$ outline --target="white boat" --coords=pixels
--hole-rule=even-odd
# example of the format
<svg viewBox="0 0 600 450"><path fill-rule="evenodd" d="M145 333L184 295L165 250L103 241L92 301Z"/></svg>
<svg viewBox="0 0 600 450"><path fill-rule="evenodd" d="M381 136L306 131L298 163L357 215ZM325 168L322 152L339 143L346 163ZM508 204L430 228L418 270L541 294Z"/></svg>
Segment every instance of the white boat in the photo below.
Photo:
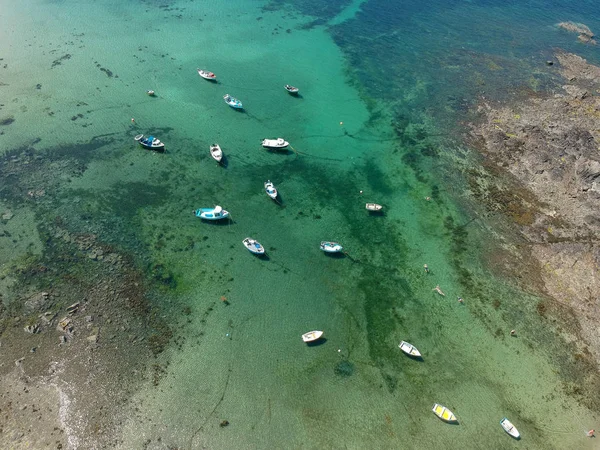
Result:
<svg viewBox="0 0 600 450"><path fill-rule="evenodd" d="M516 428L507 418L503 418L500 422L501 425L504 430L511 436L516 439L520 439L520 434L518 430Z"/></svg>
<svg viewBox="0 0 600 450"><path fill-rule="evenodd" d="M153 90L148 90L146 91L147 95L151 96L155 96L155 91Z"/></svg>
<svg viewBox="0 0 600 450"><path fill-rule="evenodd" d="M343 248L339 243L328 241L322 241L319 248L325 252L331 253L335 253L342 252Z"/></svg>
<svg viewBox="0 0 600 450"><path fill-rule="evenodd" d="M442 420L449 423L458 423L458 421L454 413L444 406L435 403L432 410L436 416L437 416Z"/></svg>
<svg viewBox="0 0 600 450"><path fill-rule="evenodd" d="M217 205L213 208L200 208L195 211L195 215L201 219L212 220L220 220L229 217L229 212L225 210L220 206Z"/></svg>
<svg viewBox="0 0 600 450"><path fill-rule="evenodd" d="M143 137L145 135L141 134L134 137L135 140L143 147L148 149L157 150L164 150L165 144L158 139L153 136Z"/></svg>
<svg viewBox="0 0 600 450"><path fill-rule="evenodd" d="M242 241L245 247L251 252L255 254L264 254L265 250L263 246L257 241L251 238L247 237Z"/></svg>
<svg viewBox="0 0 600 450"><path fill-rule="evenodd" d="M291 94L298 94L299 90L297 87L292 86L288 84L287 84L283 87Z"/></svg>
<svg viewBox="0 0 600 450"><path fill-rule="evenodd" d="M311 331L306 333L302 335L302 338L304 342L312 342L317 340L321 338L323 334L323 331L318 331L314 330L316 331Z"/></svg>
<svg viewBox="0 0 600 450"><path fill-rule="evenodd" d="M197 71L200 76L205 79L213 81L216 81L216 75L213 73L209 71L203 70L198 68Z"/></svg>
<svg viewBox="0 0 600 450"><path fill-rule="evenodd" d="M405 341L401 341L399 345L399 348L405 353L410 356L416 357L420 357L422 356L418 349L411 344Z"/></svg>
<svg viewBox="0 0 600 450"><path fill-rule="evenodd" d="M379 211L382 209L382 205L381 205L374 203L366 203L366 209L370 211Z"/></svg>
<svg viewBox="0 0 600 450"><path fill-rule="evenodd" d="M268 180L264 183L264 187L267 194L270 197L274 200L276 200L278 195L278 192L273 183L269 180Z"/></svg>
<svg viewBox="0 0 600 450"><path fill-rule="evenodd" d="M243 109L243 106L241 101L233 97L228 94L227 94L223 97L225 101L230 107L231 107L235 109Z"/></svg>
<svg viewBox="0 0 600 450"><path fill-rule="evenodd" d="M262 140L262 146L265 148L285 148L289 146L289 142L286 141L282 138L272 139L268 139L266 138Z"/></svg>
<svg viewBox="0 0 600 450"><path fill-rule="evenodd" d="M210 153L213 158L218 162L220 163L223 157L223 153L219 145L215 143L215 144L210 145Z"/></svg>

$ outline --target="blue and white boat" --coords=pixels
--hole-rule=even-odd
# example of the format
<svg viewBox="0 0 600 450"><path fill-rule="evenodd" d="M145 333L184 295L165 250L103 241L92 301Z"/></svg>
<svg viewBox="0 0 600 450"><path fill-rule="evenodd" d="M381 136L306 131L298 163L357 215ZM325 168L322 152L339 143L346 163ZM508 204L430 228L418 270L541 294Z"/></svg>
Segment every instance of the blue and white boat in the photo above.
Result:
<svg viewBox="0 0 600 450"><path fill-rule="evenodd" d="M225 101L230 107L231 107L235 109L243 109L243 107L242 102L228 94L227 94L223 97Z"/></svg>
<svg viewBox="0 0 600 450"><path fill-rule="evenodd" d="M343 247L338 243L329 241L322 241L320 245L320 249L325 252L330 253L338 253L343 251Z"/></svg>
<svg viewBox="0 0 600 450"><path fill-rule="evenodd" d="M264 187L266 192L268 196L274 200L276 200L278 195L278 192L273 183L269 180L268 180L264 183Z"/></svg>
<svg viewBox="0 0 600 450"><path fill-rule="evenodd" d="M165 144L158 139L153 136L143 137L145 135L141 134L134 137L135 140L143 147L147 149L157 150L159 151L164 149Z"/></svg>
<svg viewBox="0 0 600 450"><path fill-rule="evenodd" d="M251 238L247 237L242 241L244 245L251 253L258 254L264 254L265 250L263 246L257 241Z"/></svg>
<svg viewBox="0 0 600 450"><path fill-rule="evenodd" d="M217 205L213 208L200 208L195 211L196 216L202 219L209 220L219 220L224 219L229 217L229 212L225 210L220 206Z"/></svg>

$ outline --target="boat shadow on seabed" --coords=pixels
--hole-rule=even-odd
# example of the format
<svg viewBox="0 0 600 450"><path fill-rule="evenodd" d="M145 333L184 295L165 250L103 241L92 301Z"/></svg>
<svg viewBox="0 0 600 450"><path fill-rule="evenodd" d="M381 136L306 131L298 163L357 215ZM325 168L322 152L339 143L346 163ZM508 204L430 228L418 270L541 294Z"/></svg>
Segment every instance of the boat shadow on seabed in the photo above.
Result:
<svg viewBox="0 0 600 450"><path fill-rule="evenodd" d="M323 337L322 337L316 341L308 342L305 344L309 347L315 347L320 346L326 343L327 341L327 339Z"/></svg>

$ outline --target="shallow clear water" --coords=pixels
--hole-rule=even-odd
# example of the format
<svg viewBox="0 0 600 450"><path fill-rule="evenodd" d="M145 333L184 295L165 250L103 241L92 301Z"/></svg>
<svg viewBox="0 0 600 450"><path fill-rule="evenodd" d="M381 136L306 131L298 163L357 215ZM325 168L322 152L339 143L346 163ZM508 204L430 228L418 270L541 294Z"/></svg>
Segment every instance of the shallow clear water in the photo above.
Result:
<svg viewBox="0 0 600 450"><path fill-rule="evenodd" d="M536 300L496 276L482 262L490 236L487 227L459 205L465 182L449 165L460 147L450 137L481 95L499 99L556 86L556 75L544 65L556 46L594 59L593 49L576 43L576 36L556 29L561 20L584 21L592 30L600 28L594 3L502 2L331 2L321 10L318 2L211 1L162 3L151 1L49 2L33 0L16 5L2 0L0 38L5 41L1 117L15 117L0 137L4 150L33 145L38 152L69 152L75 144L94 142L99 146L77 150L86 170L49 193L56 212L139 257L139 264L168 271L171 288L155 295L189 304L193 314L184 345L169 352L172 362L158 389L150 386L135 398L141 409L124 427L122 448L139 448L147 440L184 448L421 448L444 445L454 448L581 448L592 445L583 433L598 418L564 394L565 370L553 355L561 341L535 314ZM191 210L217 204L231 211L233 221L222 225L200 222ZM137 148L132 137L139 133L154 134L166 143L167 153L158 155ZM285 137L293 145L289 152L267 152L259 146L263 137ZM453 409L461 424L445 425L430 413L435 401ZM328 257L317 248L320 240L337 240L347 249L347 257ZM240 244L249 235L266 247L269 258L257 259ZM423 362L405 358L397 346L400 340L410 341L424 353ZM524 435L519 445L506 436L498 423L506 415ZM326 331L323 345L304 346L299 335L314 328ZM227 158L226 168L217 166L207 153L211 142L219 142ZM270 201L262 190L265 179L273 180L281 194L281 205ZM227 108L222 98L227 92L245 103L244 113ZM363 205L369 200L385 205L384 216L369 216ZM202 80L196 73L197 66L217 73L218 84ZM292 98L282 87L287 83L299 86L301 96ZM520 329L518 340L507 337L510 328ZM431 290L438 284L446 294L444 298ZM156 99L144 95L147 88L157 91ZM223 418L231 423L225 430L218 426Z"/></svg>

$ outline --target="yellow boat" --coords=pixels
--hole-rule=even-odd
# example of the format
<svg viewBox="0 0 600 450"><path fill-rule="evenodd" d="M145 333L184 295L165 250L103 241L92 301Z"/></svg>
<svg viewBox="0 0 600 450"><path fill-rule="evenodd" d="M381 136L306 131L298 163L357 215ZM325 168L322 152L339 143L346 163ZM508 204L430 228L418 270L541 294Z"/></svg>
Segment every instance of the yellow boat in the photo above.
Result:
<svg viewBox="0 0 600 450"><path fill-rule="evenodd" d="M458 421L456 417L453 413L453 412L448 409L444 406L440 405L436 403L433 407L432 411L442 420L449 423L458 423Z"/></svg>

